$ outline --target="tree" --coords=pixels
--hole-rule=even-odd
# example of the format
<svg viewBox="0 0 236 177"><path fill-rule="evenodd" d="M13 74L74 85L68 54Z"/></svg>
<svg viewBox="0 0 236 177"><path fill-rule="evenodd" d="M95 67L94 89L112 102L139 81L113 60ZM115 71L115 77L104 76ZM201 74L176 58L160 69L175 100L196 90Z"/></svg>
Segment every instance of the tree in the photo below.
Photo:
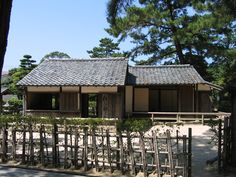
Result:
<svg viewBox="0 0 236 177"><path fill-rule="evenodd" d="M0 38L0 74L2 73L2 69L3 67L5 54L7 46L7 42L9 30L10 24L10 18L12 6L12 0L1 0L0 3ZM0 113L2 113L2 103L1 86L0 89ZM1 76L0 78L0 85L1 83Z"/></svg>
<svg viewBox="0 0 236 177"><path fill-rule="evenodd" d="M31 59L32 57L29 55L24 55L22 59L20 60L20 64L19 68L15 68L9 71L9 76L10 74L11 80L9 85L9 89L13 94L17 95L17 96L20 100L22 95L22 91L19 87L18 88L16 84L25 76L38 65L35 64L36 61Z"/></svg>
<svg viewBox="0 0 236 177"><path fill-rule="evenodd" d="M108 38L103 38L99 41L100 43L98 47L94 47L92 50L88 50L87 53L91 55L89 56L92 58L96 58L113 57L121 57L125 56L125 54L118 51L121 49L118 47L120 45L117 43L113 42L113 40Z"/></svg>
<svg viewBox="0 0 236 177"><path fill-rule="evenodd" d="M159 61L164 60L171 60L176 63L184 64L188 63L193 64L204 78L207 74L206 70L208 64L206 60L215 58L222 55L225 51L224 41L234 42L231 39L233 31L233 24L234 18L230 15L222 15L225 10L224 6L219 6L214 0L196 1L192 1L188 0L184 1L168 0L141 0L137 2L130 0L110 0L107 7L108 15L107 19L110 25L110 26L107 30L112 36L117 37L120 41L124 40L128 37L130 37L135 46L130 52L131 59L135 61L135 58L140 55L148 56L147 60L141 64L155 64Z"/></svg>
<svg viewBox="0 0 236 177"><path fill-rule="evenodd" d="M63 52L55 51L53 52L52 52L48 54L45 55L41 60L41 62L46 59L67 59L72 58L67 54Z"/></svg>

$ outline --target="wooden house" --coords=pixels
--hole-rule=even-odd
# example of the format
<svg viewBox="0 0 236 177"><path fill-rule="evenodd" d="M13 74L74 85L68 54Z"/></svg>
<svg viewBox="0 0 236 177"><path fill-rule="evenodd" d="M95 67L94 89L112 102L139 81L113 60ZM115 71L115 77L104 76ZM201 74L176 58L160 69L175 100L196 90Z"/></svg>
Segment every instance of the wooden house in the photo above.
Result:
<svg viewBox="0 0 236 177"><path fill-rule="evenodd" d="M57 115L64 115L68 116L121 118L135 113L152 111L157 112L212 112L212 103L210 97L211 90L218 87L204 80L191 65L136 66L129 66L126 58L97 58L93 59L61 59L45 60L20 81L18 85L24 88L24 114Z"/></svg>

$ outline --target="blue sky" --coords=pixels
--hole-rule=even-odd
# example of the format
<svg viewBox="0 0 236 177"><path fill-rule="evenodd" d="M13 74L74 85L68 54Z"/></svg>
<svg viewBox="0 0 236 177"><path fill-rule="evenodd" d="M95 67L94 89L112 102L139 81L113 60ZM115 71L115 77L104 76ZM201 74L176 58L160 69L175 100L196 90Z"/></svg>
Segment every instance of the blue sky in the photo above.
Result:
<svg viewBox="0 0 236 177"><path fill-rule="evenodd" d="M88 58L88 55L86 51L91 49L99 44L99 40L104 37L110 37L103 29L108 27L108 24L106 20L106 5L108 0L40 0L14 0L12 9L10 31L9 31L7 52L6 53L3 71L6 71L12 68L19 66L19 61L23 55L28 54L32 56L36 61L40 61L43 56L51 52L56 51L64 52L75 58ZM124 50L131 48L131 44L127 42L120 45L121 49Z"/></svg>

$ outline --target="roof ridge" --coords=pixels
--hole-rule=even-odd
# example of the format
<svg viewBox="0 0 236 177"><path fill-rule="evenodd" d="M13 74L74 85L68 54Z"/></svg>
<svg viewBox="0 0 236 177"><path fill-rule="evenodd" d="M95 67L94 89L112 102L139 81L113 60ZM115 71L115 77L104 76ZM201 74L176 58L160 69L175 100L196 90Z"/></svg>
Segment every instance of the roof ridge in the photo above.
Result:
<svg viewBox="0 0 236 177"><path fill-rule="evenodd" d="M104 61L109 60L115 61L113 60L128 60L127 58L123 57L109 57L105 58L62 58L48 59L44 59L47 61L102 61L100 60Z"/></svg>
<svg viewBox="0 0 236 177"><path fill-rule="evenodd" d="M162 68L167 67L194 67L192 65L188 64L181 64L179 65L143 65L129 66L131 68L159 68L164 67Z"/></svg>

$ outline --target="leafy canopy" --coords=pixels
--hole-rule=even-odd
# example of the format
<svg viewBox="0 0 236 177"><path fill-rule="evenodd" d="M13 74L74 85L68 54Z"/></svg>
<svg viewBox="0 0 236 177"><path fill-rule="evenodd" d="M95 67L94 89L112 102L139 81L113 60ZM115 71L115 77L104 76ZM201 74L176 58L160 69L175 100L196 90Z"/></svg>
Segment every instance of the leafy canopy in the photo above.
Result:
<svg viewBox="0 0 236 177"><path fill-rule="evenodd" d="M48 54L45 55L41 60L41 62L46 59L67 59L72 58L67 54L63 52L55 51L53 52L52 52Z"/></svg>
<svg viewBox="0 0 236 177"><path fill-rule="evenodd" d="M118 46L120 45L117 43L113 42L113 40L108 38L103 38L98 42L100 42L98 47L94 47L92 50L88 50L87 52L91 58L97 58L114 57L122 57L126 54L119 52L120 48Z"/></svg>
<svg viewBox="0 0 236 177"><path fill-rule="evenodd" d="M167 60L176 63L184 64L187 63L194 65L202 76L206 76L207 60L212 59L214 60L218 57L223 55L235 41L234 29L235 25L233 16L229 14L227 16L227 9L214 0L191 1L189 0L180 1L172 0L141 0L137 1L131 0L110 0L107 7L108 15L107 19L110 25L107 32L121 41L126 40L128 36L134 44L134 48L129 52L130 58L140 64L155 64L160 61ZM145 57L148 59L139 62L135 59L140 55Z"/></svg>

